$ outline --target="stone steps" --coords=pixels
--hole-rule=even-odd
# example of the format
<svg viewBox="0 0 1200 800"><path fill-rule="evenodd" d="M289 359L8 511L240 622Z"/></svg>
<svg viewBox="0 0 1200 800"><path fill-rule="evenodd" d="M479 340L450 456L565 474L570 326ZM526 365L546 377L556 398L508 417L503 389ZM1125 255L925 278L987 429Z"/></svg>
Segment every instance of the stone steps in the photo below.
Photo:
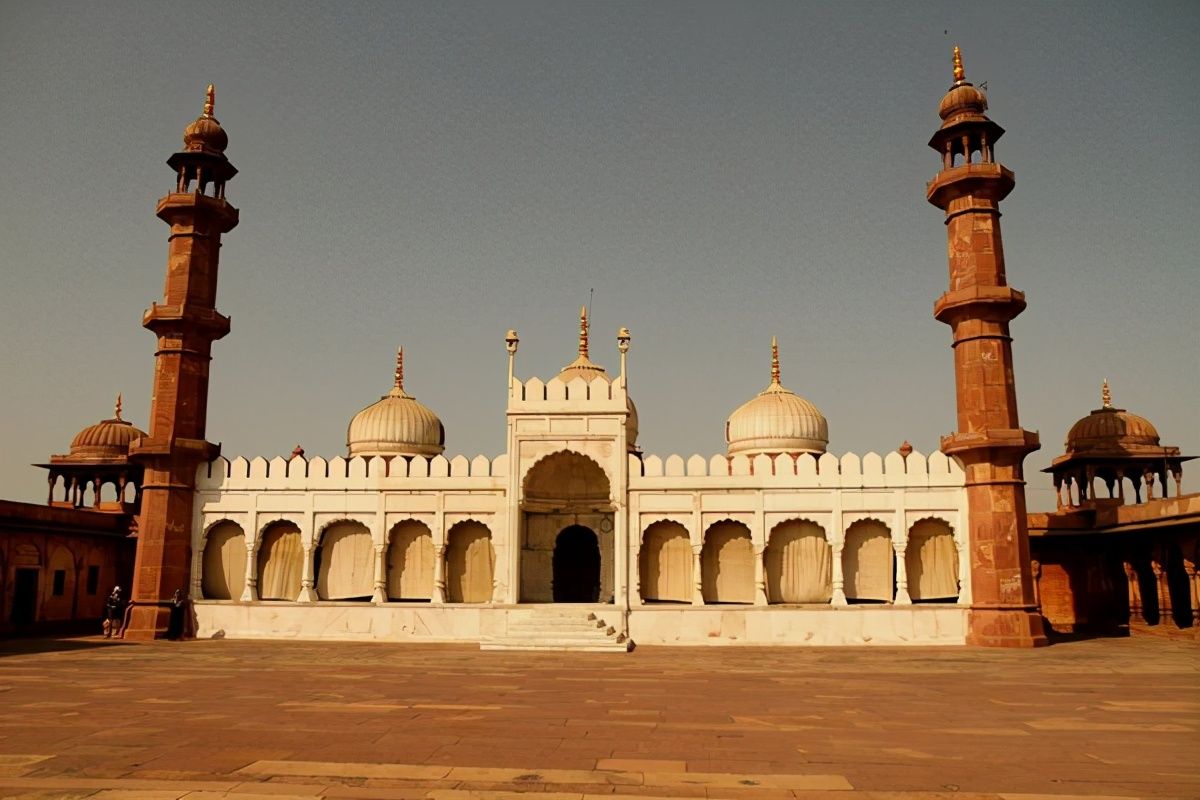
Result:
<svg viewBox="0 0 1200 800"><path fill-rule="evenodd" d="M534 608L510 621L505 635L481 637L480 650L541 651L629 652L632 644L627 637L595 612L584 608L563 608L548 606Z"/></svg>

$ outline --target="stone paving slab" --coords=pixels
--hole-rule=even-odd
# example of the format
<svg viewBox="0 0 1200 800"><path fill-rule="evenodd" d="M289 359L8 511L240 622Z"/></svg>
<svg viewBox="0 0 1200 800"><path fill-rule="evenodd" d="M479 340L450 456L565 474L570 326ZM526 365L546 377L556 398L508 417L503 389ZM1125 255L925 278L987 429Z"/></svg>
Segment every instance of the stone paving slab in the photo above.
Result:
<svg viewBox="0 0 1200 800"><path fill-rule="evenodd" d="M1200 648L1192 641L1135 638L1070 643L1033 651L930 649L641 648L618 661L585 653L484 653L472 647L260 641L116 643L98 639L0 642L0 797L306 798L394 798L398 800L511 800L534 792L541 800L692 797L716 800L797 800L801 798L1035 800L1113 797L1200 797Z"/></svg>

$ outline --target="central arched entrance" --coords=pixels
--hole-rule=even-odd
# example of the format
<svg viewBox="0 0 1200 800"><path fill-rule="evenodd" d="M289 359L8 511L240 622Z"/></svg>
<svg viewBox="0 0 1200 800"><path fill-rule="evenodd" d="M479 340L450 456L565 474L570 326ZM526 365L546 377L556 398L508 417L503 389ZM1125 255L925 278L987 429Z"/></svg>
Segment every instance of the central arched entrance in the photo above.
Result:
<svg viewBox="0 0 1200 800"><path fill-rule="evenodd" d="M612 602L614 598L615 518L609 478L598 462L582 453L564 450L552 453L535 462L522 480L520 551L520 601L538 603L561 602Z"/></svg>
<svg viewBox="0 0 1200 800"><path fill-rule="evenodd" d="M601 561L598 537L591 529L580 525L573 525L564 529L558 534L553 552L552 573L553 602L574 603L598 603L600 590L600 565Z"/></svg>

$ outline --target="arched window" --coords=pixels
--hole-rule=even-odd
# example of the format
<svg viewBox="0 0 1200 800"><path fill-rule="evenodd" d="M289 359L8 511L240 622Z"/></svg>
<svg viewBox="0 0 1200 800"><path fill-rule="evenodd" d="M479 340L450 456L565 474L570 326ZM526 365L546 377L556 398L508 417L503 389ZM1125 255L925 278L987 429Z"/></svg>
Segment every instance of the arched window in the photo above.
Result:
<svg viewBox="0 0 1200 800"><path fill-rule="evenodd" d="M351 521L333 523L323 531L320 541L319 564L316 585L318 598L322 600L369 600L373 593L374 579L374 550L370 532L364 524Z"/></svg>
<svg viewBox="0 0 1200 800"><path fill-rule="evenodd" d="M392 528L387 560L387 597L392 600L425 601L432 599L433 593L435 552L430 529L422 523L411 519L399 523Z"/></svg>
<svg viewBox="0 0 1200 800"><path fill-rule="evenodd" d="M495 558L489 529L481 523L471 520L456 524L449 530L446 557L446 598L448 602L463 603L484 603L492 601Z"/></svg>
<svg viewBox="0 0 1200 800"><path fill-rule="evenodd" d="M202 573L202 593L204 598L221 600L240 599L245 587L246 550L244 532L240 526L230 521L221 521L209 530L203 556Z"/></svg>
<svg viewBox="0 0 1200 800"><path fill-rule="evenodd" d="M702 592L705 603L754 603L754 554L749 530L744 524L727 519L713 524L706 532L701 557L702 579Z"/></svg>
<svg viewBox="0 0 1200 800"><path fill-rule="evenodd" d="M263 600L280 600L295 601L300 594L303 569L303 551L300 530L290 522L280 521L270 525L263 531L257 561L259 598Z"/></svg>
<svg viewBox="0 0 1200 800"><path fill-rule="evenodd" d="M830 546L821 527L807 520L790 520L776 526L771 532L764 558L768 599L772 603L829 603L832 596L832 560Z"/></svg>
<svg viewBox="0 0 1200 800"><path fill-rule="evenodd" d="M688 531L676 521L658 521L646 528L639 558L641 597L644 602L675 602L690 603L693 595L693 559Z"/></svg>
<svg viewBox="0 0 1200 800"><path fill-rule="evenodd" d="M909 594L914 602L927 601L952 601L958 598L959 561L952 530L946 521L931 518L918 521L910 530L906 552L906 564Z"/></svg>
<svg viewBox="0 0 1200 800"><path fill-rule="evenodd" d="M843 554L844 593L849 601L871 602L891 602L894 597L894 553L888 528L878 520L868 519L855 522L847 529Z"/></svg>

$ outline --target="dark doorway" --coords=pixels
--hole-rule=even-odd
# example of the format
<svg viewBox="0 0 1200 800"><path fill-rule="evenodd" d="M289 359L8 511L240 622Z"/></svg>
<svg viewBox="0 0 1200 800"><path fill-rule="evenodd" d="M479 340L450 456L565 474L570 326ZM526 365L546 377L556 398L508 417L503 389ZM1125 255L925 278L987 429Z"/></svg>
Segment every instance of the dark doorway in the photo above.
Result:
<svg viewBox="0 0 1200 800"><path fill-rule="evenodd" d="M566 528L558 534L553 555L553 598L555 602L593 603L598 602L600 589L600 555L597 535L587 527L575 525Z"/></svg>
<svg viewBox="0 0 1200 800"><path fill-rule="evenodd" d="M15 573L15 580L11 622L16 626L22 626L32 624L35 620L37 601L39 569L34 568L16 568Z"/></svg>

